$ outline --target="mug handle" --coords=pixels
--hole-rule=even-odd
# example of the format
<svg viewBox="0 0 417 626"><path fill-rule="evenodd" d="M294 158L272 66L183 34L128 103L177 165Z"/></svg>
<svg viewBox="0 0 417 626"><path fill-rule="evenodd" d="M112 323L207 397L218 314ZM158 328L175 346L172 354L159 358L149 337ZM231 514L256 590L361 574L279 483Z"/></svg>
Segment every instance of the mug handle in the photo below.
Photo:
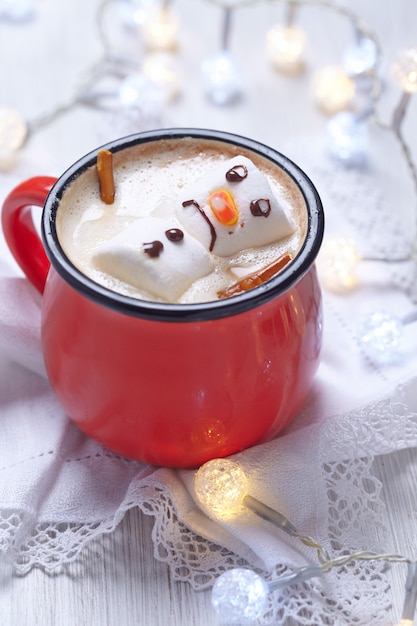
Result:
<svg viewBox="0 0 417 626"><path fill-rule="evenodd" d="M52 177L33 177L14 188L5 199L2 209L2 227L7 244L16 261L29 280L39 292L43 293L46 280L50 267L50 263L45 251L40 237L33 221L31 207L38 207L42 208L51 189L57 179Z"/></svg>

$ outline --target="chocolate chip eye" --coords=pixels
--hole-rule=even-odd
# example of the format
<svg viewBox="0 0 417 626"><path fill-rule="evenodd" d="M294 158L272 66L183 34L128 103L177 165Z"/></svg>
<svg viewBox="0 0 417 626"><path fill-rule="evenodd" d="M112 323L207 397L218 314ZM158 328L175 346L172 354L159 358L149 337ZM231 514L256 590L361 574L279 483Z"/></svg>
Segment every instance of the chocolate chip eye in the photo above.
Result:
<svg viewBox="0 0 417 626"><path fill-rule="evenodd" d="M145 243L143 244L144 252L153 258L158 257L162 251L164 247L162 242L161 242L157 240L151 242Z"/></svg>
<svg viewBox="0 0 417 626"><path fill-rule="evenodd" d="M184 234L182 230L177 228L172 228L165 231L165 234L168 240L172 242L179 242L183 240L184 236Z"/></svg>
<svg viewBox="0 0 417 626"><path fill-rule="evenodd" d="M250 203L250 210L253 216L257 217L258 216L268 217L271 211L271 208L269 199L259 199Z"/></svg>
<svg viewBox="0 0 417 626"><path fill-rule="evenodd" d="M229 182L240 182L245 179L248 175L248 171L245 165L240 164L234 166L226 172L226 180Z"/></svg>

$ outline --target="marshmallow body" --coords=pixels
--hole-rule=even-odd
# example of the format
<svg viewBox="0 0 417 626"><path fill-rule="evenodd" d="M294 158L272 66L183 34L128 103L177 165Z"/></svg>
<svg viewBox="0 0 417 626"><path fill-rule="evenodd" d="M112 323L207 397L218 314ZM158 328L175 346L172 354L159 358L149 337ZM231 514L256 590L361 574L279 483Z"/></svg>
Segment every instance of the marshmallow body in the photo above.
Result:
<svg viewBox="0 0 417 626"><path fill-rule="evenodd" d="M201 243L180 228L176 221L155 217L144 217L133 222L121 232L96 248L91 255L95 268L139 289L144 290L167 301L175 301L195 280L208 274L213 268L211 256Z"/></svg>
<svg viewBox="0 0 417 626"><path fill-rule="evenodd" d="M210 251L219 256L229 256L244 249L266 245L287 237L294 232L295 227L287 215L290 211L284 199L275 196L266 177L247 157L237 156L214 167L210 173L184 189L176 203L176 213L179 220L186 230Z"/></svg>

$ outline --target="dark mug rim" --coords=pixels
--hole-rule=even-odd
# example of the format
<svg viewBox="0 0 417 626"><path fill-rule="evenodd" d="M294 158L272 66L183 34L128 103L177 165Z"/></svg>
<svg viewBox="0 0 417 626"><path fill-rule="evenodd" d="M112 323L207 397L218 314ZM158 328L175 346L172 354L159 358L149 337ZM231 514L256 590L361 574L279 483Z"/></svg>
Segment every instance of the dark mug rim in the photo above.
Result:
<svg viewBox="0 0 417 626"><path fill-rule="evenodd" d="M45 202L41 227L43 243L52 266L65 281L80 293L97 303L124 314L156 321L166 321L179 322L213 320L239 314L260 306L287 291L307 273L313 264L321 246L324 230L324 214L321 200L315 186L305 172L288 157L260 142L240 135L216 130L185 128L172 128L138 133L111 141L90 152L79 159L64 172L53 186ZM136 299L111 290L94 281L81 272L68 258L59 242L56 227L56 216L61 198L72 181L96 163L98 150L107 149L114 153L145 142L174 139L192 138L230 143L254 152L278 165L294 180L304 197L308 214L306 237L296 257L276 276L249 291L225 299L189 304L175 304Z"/></svg>

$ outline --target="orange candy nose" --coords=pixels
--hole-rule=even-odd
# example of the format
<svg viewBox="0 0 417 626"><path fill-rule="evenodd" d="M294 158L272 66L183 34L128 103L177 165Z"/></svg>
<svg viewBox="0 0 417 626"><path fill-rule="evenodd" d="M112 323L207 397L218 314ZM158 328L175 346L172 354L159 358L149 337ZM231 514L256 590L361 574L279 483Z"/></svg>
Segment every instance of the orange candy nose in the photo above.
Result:
<svg viewBox="0 0 417 626"><path fill-rule="evenodd" d="M208 202L211 209L220 223L227 226L233 225L237 223L239 215L237 207L231 194L227 190L222 189L214 191L210 194Z"/></svg>

